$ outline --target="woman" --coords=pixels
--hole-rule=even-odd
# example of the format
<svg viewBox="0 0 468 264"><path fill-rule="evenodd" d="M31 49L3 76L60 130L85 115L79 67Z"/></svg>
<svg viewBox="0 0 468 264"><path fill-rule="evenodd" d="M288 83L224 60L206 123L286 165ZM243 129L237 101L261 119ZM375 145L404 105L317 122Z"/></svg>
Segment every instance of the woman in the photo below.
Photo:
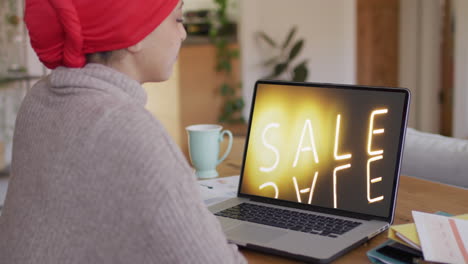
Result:
<svg viewBox="0 0 468 264"><path fill-rule="evenodd" d="M13 151L12 175L3 213L0 219L0 263L237 263L245 261L235 246L228 244L216 219L208 211L201 200L192 170L160 124L145 110L146 94L140 83L162 81L169 78L181 44L187 35L182 24L182 3L177 0L26 0L25 19L33 46L41 61L54 71L33 87L24 100L17 118Z"/></svg>

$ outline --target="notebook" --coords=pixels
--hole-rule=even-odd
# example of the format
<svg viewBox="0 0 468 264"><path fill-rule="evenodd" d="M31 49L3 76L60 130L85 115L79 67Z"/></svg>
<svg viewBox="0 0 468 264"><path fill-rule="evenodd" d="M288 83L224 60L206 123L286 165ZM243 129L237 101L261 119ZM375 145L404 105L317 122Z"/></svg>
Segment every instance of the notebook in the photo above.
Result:
<svg viewBox="0 0 468 264"><path fill-rule="evenodd" d="M218 219L229 241L243 247L309 262L328 263L387 229L393 221L410 98L408 89L317 83L298 83L260 80L255 85L237 197L209 207Z"/></svg>

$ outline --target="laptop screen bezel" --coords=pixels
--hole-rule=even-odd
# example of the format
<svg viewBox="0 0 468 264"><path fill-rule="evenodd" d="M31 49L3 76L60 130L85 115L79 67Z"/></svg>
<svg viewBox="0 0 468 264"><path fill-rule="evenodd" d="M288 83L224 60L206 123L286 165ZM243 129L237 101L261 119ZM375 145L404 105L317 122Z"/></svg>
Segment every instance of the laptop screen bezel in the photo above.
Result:
<svg viewBox="0 0 468 264"><path fill-rule="evenodd" d="M410 91L404 88L373 86L357 85L342 84L305 82L301 83L284 81L258 80L255 84L250 111L248 126L240 175L240 179L237 193L238 197L250 199L274 205L284 206L317 212L333 214L348 217L370 220L384 221L389 223L393 223L395 212L395 205L397 197L400 173L402 161L404 144L408 119L410 98ZM277 199L249 194L241 193L241 189L243 180L245 166L249 144L250 133L252 124L252 119L254 111L257 91L260 84L275 85L300 86L304 87L325 88L349 89L373 91L404 93L405 97L404 107L402 115L402 125L400 131L400 136L398 144L397 163L395 171L391 201L388 213L386 217L343 210L306 204L290 201Z"/></svg>

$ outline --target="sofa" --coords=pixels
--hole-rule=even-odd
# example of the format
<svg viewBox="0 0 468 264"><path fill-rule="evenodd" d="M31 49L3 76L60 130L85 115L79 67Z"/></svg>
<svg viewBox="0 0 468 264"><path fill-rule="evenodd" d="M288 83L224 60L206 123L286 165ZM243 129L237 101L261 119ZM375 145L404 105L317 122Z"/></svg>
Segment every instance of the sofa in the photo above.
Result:
<svg viewBox="0 0 468 264"><path fill-rule="evenodd" d="M402 165L401 174L461 187L468 188L468 140L447 137L436 134L426 133L408 127L406 137Z"/></svg>

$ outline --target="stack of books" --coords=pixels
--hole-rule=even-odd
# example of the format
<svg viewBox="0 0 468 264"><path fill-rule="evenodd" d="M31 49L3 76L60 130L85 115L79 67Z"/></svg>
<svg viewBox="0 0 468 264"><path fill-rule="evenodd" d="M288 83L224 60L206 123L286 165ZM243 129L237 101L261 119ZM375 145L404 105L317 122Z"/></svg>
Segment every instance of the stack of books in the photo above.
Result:
<svg viewBox="0 0 468 264"><path fill-rule="evenodd" d="M428 263L424 261L431 252L432 248L427 245L431 242L430 241L426 242L425 246L421 244L421 239L425 239L429 236L435 237L433 233L428 235L429 232L420 226L428 225L428 223L423 223L423 225L418 224L418 228L415 223L410 223L408 224L394 225L390 227L388 234L389 240L367 252L369 259L374 263L402 264L407 263ZM453 216L454 219L459 219L468 220L468 214ZM413 217L416 213L423 217L429 218L432 214L429 214L417 212L413 212ZM453 217L452 215L441 212L436 212L437 215ZM468 263L463 261L460 263Z"/></svg>

